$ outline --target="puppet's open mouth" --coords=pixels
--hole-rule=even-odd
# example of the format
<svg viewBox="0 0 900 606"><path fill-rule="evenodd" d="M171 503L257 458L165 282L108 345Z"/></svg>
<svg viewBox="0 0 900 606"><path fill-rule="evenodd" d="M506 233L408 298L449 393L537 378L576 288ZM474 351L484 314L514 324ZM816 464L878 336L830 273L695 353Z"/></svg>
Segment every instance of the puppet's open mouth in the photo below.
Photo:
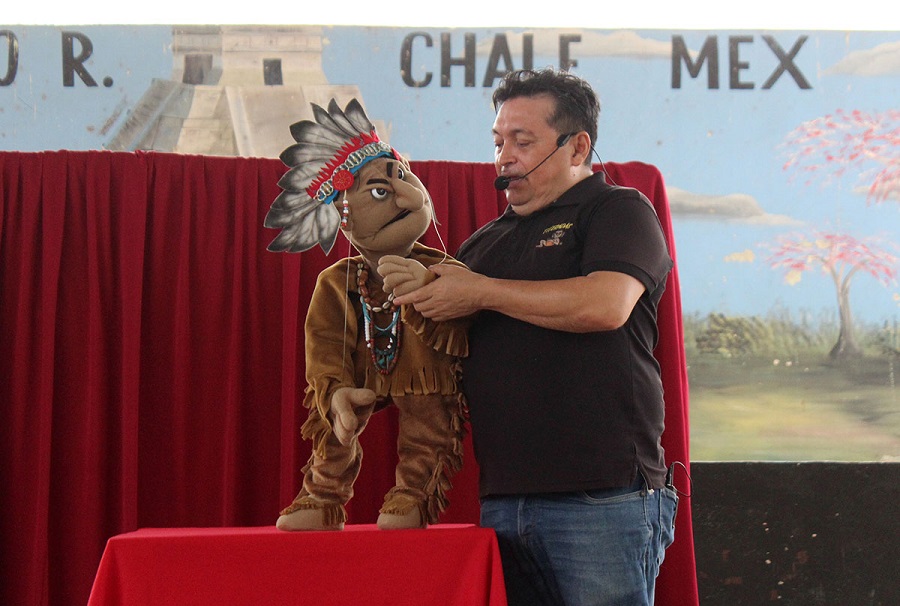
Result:
<svg viewBox="0 0 900 606"><path fill-rule="evenodd" d="M411 210L403 210L382 227L383 229L392 224L402 219L411 214Z"/></svg>

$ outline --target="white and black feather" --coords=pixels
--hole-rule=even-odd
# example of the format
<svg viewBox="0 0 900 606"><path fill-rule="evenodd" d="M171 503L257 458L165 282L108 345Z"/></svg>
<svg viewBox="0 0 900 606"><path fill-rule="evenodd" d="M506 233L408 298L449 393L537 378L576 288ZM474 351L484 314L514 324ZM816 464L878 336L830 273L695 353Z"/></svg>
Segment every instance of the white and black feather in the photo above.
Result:
<svg viewBox="0 0 900 606"><path fill-rule="evenodd" d="M303 252L318 244L327 254L332 249L340 223L340 213L333 203L323 203L309 196L308 189L344 146L360 135L373 133L374 127L357 99L352 99L342 111L333 98L326 109L311 103L314 120L303 120L291 125L290 132L296 142L285 149L279 157L289 169L277 183L284 190L273 202L265 218L264 225L271 228L280 228L282 232L266 247L271 251Z"/></svg>

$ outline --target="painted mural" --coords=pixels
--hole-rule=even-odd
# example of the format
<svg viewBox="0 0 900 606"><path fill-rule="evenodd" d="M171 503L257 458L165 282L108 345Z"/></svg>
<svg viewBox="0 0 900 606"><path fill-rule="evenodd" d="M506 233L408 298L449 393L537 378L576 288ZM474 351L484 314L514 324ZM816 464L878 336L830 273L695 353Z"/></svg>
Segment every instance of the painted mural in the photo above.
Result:
<svg viewBox="0 0 900 606"><path fill-rule="evenodd" d="M682 290L691 394L691 447L693 460L900 460L900 285L900 32L424 29L309 26L90 26L62 28L0 25L0 149L27 151L51 149L159 150L180 153L274 157L290 142L288 124L308 117L308 104L358 97L397 150L416 160L492 161L490 94L499 77L509 69L550 65L566 68L590 80L602 98L598 153L607 161L641 160L658 166L665 177L673 217Z"/></svg>

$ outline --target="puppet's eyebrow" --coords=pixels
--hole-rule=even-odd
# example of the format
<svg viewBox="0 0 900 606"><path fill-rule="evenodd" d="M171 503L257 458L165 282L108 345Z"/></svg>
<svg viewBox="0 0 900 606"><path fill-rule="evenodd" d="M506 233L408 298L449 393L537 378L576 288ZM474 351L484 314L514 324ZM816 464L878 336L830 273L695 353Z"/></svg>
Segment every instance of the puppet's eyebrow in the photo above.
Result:
<svg viewBox="0 0 900 606"><path fill-rule="evenodd" d="M385 179L377 178L372 178L367 180L367 185L370 184L384 184L389 185L390 181Z"/></svg>

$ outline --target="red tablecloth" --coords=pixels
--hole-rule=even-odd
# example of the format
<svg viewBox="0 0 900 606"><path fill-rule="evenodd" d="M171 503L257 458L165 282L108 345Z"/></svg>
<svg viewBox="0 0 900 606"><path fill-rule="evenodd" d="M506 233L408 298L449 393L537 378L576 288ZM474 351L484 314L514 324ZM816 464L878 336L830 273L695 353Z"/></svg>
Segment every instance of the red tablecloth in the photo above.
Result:
<svg viewBox="0 0 900 606"><path fill-rule="evenodd" d="M209 605L240 605L337 604L450 606L507 605L495 532L472 525L444 524L421 530L380 531L373 525L349 525L341 532L280 532L273 527L145 529L112 537L107 543L90 596L89 606Z"/></svg>

